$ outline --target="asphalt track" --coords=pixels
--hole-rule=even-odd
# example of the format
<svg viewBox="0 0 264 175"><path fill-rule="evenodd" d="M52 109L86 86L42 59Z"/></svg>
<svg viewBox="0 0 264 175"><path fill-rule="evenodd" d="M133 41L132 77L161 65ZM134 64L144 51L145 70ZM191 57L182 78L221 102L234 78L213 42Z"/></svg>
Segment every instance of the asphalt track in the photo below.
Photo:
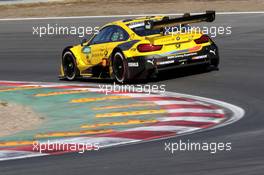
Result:
<svg viewBox="0 0 264 175"><path fill-rule="evenodd" d="M168 91L190 94L221 100L242 107L246 112L245 117L240 121L222 128L195 134L170 139L134 145L130 145L105 149L98 152L90 152L83 154L69 154L58 156L41 157L26 159L0 162L0 175L15 174L88 174L176 174L230 175L241 174L260 175L264 170L264 154L263 149L264 137L264 111L263 107L264 101L263 91L264 87L263 55L264 37L264 14L245 14L241 15L218 15L215 25L232 25L232 36L219 36L215 40L219 47L221 58L220 71L214 71L209 73L193 70L191 75L186 71L172 71L160 77L159 81L149 82L157 84L165 84ZM76 37L52 36L42 38L32 35L32 26L49 23L55 23L65 25L82 24L91 25L99 25L112 20L111 18L99 19L79 19L16 21L0 21L0 80L57 81L58 58L63 47L69 44L80 42ZM178 152L173 155L164 151L164 142L179 142L180 139L184 141L199 142L232 142L232 151L213 154L206 152Z"/></svg>

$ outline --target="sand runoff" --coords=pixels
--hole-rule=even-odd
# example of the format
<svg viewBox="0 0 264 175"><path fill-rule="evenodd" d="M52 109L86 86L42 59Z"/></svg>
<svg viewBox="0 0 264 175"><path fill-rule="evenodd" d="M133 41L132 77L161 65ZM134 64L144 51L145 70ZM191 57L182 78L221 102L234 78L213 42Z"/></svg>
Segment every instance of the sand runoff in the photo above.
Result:
<svg viewBox="0 0 264 175"><path fill-rule="evenodd" d="M177 13L194 12L203 12L206 10L215 10L218 12L223 12L230 11L228 12L245 11L264 11L264 0L201 0L197 1L193 0L188 1L184 0L116 0L99 0L101 1L93 0L65 0L63 1L51 1L44 3L34 3L20 4L4 5L0 5L0 18L12 18L35 17L48 17L71 16L85 16L108 15L122 15L145 14Z"/></svg>
<svg viewBox="0 0 264 175"><path fill-rule="evenodd" d="M29 107L17 104L5 102L6 101L0 101L0 137L12 135L22 131L29 130L36 128L43 122L44 118L35 112Z"/></svg>

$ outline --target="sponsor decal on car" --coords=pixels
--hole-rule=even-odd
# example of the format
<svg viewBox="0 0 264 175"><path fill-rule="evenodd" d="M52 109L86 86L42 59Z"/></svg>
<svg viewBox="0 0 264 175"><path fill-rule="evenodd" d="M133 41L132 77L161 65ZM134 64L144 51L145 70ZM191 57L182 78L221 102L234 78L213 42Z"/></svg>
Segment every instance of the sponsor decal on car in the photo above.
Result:
<svg viewBox="0 0 264 175"><path fill-rule="evenodd" d="M139 63L137 62L129 62L128 65L128 67L139 67Z"/></svg>
<svg viewBox="0 0 264 175"><path fill-rule="evenodd" d="M215 55L216 55L216 49L212 50L210 50L210 54L211 53Z"/></svg>
<svg viewBox="0 0 264 175"><path fill-rule="evenodd" d="M198 56L192 57L193 60L198 59L202 59L207 58L207 55L200 55L202 56Z"/></svg>
<svg viewBox="0 0 264 175"><path fill-rule="evenodd" d="M174 60L169 60L167 61L157 62L157 65L163 65L170 64L174 63Z"/></svg>
<svg viewBox="0 0 264 175"><path fill-rule="evenodd" d="M168 56L168 60L169 59L182 58L192 56L197 55L196 51L195 53L189 53L185 54L177 55Z"/></svg>
<svg viewBox="0 0 264 175"><path fill-rule="evenodd" d="M91 47L87 46L84 46L82 50L82 53L87 54L91 53Z"/></svg>

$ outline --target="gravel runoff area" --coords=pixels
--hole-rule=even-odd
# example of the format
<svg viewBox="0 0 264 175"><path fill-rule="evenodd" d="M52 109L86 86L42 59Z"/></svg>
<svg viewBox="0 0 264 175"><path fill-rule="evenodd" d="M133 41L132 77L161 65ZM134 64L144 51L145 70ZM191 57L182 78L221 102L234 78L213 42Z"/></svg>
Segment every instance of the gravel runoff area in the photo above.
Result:
<svg viewBox="0 0 264 175"><path fill-rule="evenodd" d="M38 126L43 122L44 118L37 114L28 107L21 105L10 103L8 103L4 101L0 101L0 137L11 135L16 133L19 132L32 129Z"/></svg>
<svg viewBox="0 0 264 175"><path fill-rule="evenodd" d="M264 0L201 0L197 1L193 0L188 1L184 0L116 0L73 0L55 1L53 0L48 2L43 3L39 2L34 3L18 4L0 5L0 18L8 18L31 17L73 16L107 15L115 15L150 14L173 13L192 12L202 12L206 10L227 11L264 11Z"/></svg>

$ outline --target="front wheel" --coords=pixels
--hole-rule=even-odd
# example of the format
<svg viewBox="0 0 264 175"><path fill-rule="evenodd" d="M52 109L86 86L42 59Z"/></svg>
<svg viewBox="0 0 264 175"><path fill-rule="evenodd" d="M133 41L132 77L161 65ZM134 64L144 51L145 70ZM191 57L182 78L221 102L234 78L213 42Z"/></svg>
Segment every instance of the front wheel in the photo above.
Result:
<svg viewBox="0 0 264 175"><path fill-rule="evenodd" d="M118 83L122 83L127 82L128 78L128 68L127 63L124 56L121 52L116 52L113 57L112 65L113 75L115 79Z"/></svg>
<svg viewBox="0 0 264 175"><path fill-rule="evenodd" d="M79 72L77 67L76 64L73 54L69 51L67 52L65 52L63 56L62 62L64 74L66 79L70 81L74 80L78 76Z"/></svg>

